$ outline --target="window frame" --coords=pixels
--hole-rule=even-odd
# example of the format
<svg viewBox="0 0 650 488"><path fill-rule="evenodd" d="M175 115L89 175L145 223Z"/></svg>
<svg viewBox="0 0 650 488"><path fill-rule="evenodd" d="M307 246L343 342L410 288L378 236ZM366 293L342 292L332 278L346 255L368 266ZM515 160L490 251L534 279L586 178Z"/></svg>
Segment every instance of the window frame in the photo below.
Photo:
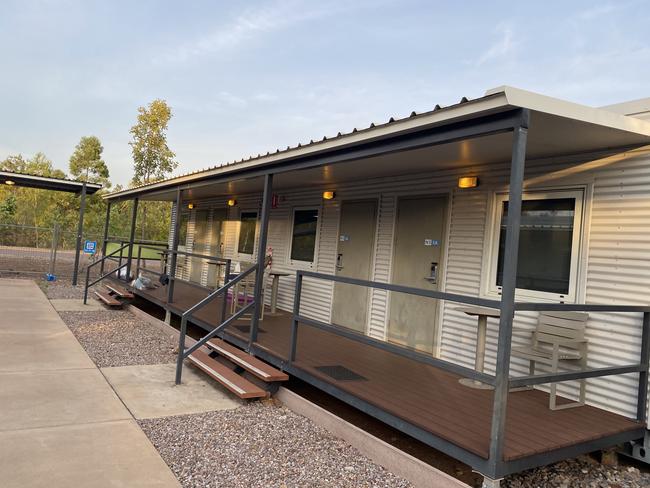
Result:
<svg viewBox="0 0 650 488"><path fill-rule="evenodd" d="M238 222L238 226L235 251L238 258L248 259L252 261L255 253L255 248L257 243L259 222L260 214L257 209L241 209L239 212ZM246 213L254 213L256 217L255 218L255 225L253 239L253 244L252 251L250 254L239 252L239 243L241 235L242 225L241 227L242 219L242 215Z"/></svg>
<svg viewBox="0 0 650 488"><path fill-rule="evenodd" d="M569 303L576 303L579 290L579 281L582 256L583 231L585 223L585 207L586 189L582 187L573 187L571 188L563 188L532 190L525 190L522 195L522 201L529 200L543 200L567 198L573 198L575 202L571 255L568 292L564 294L517 288L515 292L517 298ZM487 294L493 296L500 296L502 287L496 285L498 262L500 231L501 227L503 202L510 201L508 192L494 193L493 206L493 216L489 233L491 240L489 260L489 267L487 275Z"/></svg>
<svg viewBox="0 0 650 488"><path fill-rule="evenodd" d="M291 208L291 224L289 228L289 235L288 258L290 265L295 266L299 265L312 267L317 263L318 257L318 253L317 253L319 241L321 214L322 214L321 207L317 206L299 206ZM313 260L311 261L292 259L293 243L295 221L296 211L316 211L316 227L314 243Z"/></svg>

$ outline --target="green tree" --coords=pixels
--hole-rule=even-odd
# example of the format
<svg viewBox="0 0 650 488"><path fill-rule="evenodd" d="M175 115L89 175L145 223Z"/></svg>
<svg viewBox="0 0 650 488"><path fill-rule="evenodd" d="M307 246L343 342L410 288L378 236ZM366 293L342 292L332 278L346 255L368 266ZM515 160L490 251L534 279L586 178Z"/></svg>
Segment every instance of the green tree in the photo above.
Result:
<svg viewBox="0 0 650 488"><path fill-rule="evenodd" d="M9 194L0 204L0 223L5 224L12 223L15 221L15 217L17 209L17 199L13 194Z"/></svg>
<svg viewBox="0 0 650 488"><path fill-rule="evenodd" d="M81 138L69 160L69 167L71 175L77 179L89 182L102 184L106 188L110 187L108 167L102 159L103 148L99 139L95 136L85 136Z"/></svg>
<svg viewBox="0 0 650 488"><path fill-rule="evenodd" d="M148 184L166 178L179 164L174 160L175 155L167 145L167 134L168 124L172 116L171 109L164 100L156 99L147 106L138 108L137 122L130 130L132 137L131 145L134 164L134 175L132 181L133 185ZM158 202L152 203L141 202L141 215L142 219L140 227L142 240L146 238L148 225L147 218L148 207L159 207Z"/></svg>
<svg viewBox="0 0 650 488"><path fill-rule="evenodd" d="M146 107L138 107L137 123L129 129L132 136L131 146L134 163L134 172L133 181L134 185L146 184L163 179L176 168L178 164L174 159L175 155L169 148L167 144L167 132L168 124L172 116L171 109L164 100L156 99Z"/></svg>

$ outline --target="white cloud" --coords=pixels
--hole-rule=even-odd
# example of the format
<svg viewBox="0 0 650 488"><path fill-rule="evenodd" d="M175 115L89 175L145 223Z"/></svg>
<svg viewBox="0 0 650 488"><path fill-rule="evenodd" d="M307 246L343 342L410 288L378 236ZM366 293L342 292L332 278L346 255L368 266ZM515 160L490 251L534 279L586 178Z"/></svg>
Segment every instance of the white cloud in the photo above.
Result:
<svg viewBox="0 0 650 488"><path fill-rule="evenodd" d="M187 61L193 58L216 53L233 49L242 44L249 41L262 34L283 29L295 24L329 15L340 9L330 6L326 2L322 3L305 5L300 0L277 0L268 8L252 7L247 8L228 24L215 26L212 31L180 46L172 51L153 59L155 64L177 63Z"/></svg>
<svg viewBox="0 0 650 488"><path fill-rule="evenodd" d="M499 36L498 40L491 45L476 61L476 65L480 66L488 62L498 60L503 60L508 58L514 54L517 44L513 30L509 25L502 24L496 27L496 30Z"/></svg>

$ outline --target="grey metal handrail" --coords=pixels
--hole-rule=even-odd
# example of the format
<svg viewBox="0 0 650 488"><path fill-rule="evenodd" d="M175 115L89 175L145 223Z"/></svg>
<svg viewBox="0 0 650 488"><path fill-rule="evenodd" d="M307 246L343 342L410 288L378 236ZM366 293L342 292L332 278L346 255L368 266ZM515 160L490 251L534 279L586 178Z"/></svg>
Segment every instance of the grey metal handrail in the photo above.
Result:
<svg viewBox="0 0 650 488"><path fill-rule="evenodd" d="M296 279L289 359L290 363L295 361L299 323L331 332L338 335L424 363L430 364L450 372L464 376L494 386L495 377L486 373L477 371L473 369L426 355L415 350L398 346L384 341L380 341L359 333L347 330L342 327L319 321L300 315L300 306L303 278L308 277L330 281L381 289L436 299L444 299L456 302L486 307L499 308L500 301L422 289L400 285L385 283L326 274L303 270L299 270L296 275Z"/></svg>
<svg viewBox="0 0 650 488"><path fill-rule="evenodd" d="M128 243L127 245L122 246L109 254L96 261L92 263L86 267L86 277L84 291L84 296L83 303L86 304L87 300L88 290L90 286L92 286L105 278L125 267L126 265L121 265L117 268L107 273L102 275L96 280L89 284L90 277L89 276L91 268L98 264L103 263L110 257L115 254L119 252L121 254L124 248L128 247Z"/></svg>
<svg viewBox="0 0 650 488"><path fill-rule="evenodd" d="M181 320L175 382L180 385L182 374L183 361L193 352L204 345L211 339L233 322L245 314L249 309L255 305L255 300L246 305L236 313L227 319L222 316L222 323L198 341L189 349L185 351L185 342L187 330L187 323L194 313L205 306L218 296L225 293L230 288L252 273L257 270L259 264L255 264L247 270L241 273L231 280L227 281L224 285L216 290L184 312L181 316ZM227 302L224 295L224 303Z"/></svg>
<svg viewBox="0 0 650 488"><path fill-rule="evenodd" d="M412 350L374 339L350 330L300 315L300 306L303 278L307 277L374 288L487 307L500 308L500 301L483 299L481 298L414 288L405 286L299 270L296 275L296 279L289 359L290 363L295 361L299 323L331 332L338 335L426 363L433 365L454 373L492 385L497 381L495 376L479 372L450 362L427 356ZM643 313L643 321L640 359L639 363L600 368L589 368L576 371L548 373L508 378L509 389L541 384L633 373L639 373L637 404L637 420L642 421L646 420L647 396L650 362L650 306L590 304L572 304L515 302L515 311L575 311L625 313Z"/></svg>
<svg viewBox="0 0 650 488"><path fill-rule="evenodd" d="M186 252L187 251L170 250L168 249L163 252L166 254L173 254L182 255L190 257L196 257L205 259L209 259L226 263L227 262L232 260L216 256L202 254Z"/></svg>

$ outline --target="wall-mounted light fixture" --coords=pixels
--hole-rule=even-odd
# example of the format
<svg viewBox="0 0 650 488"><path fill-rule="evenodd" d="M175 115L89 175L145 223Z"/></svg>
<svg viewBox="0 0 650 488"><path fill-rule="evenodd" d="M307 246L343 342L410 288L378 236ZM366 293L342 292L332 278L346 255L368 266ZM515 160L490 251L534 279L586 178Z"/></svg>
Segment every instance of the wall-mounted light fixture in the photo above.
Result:
<svg viewBox="0 0 650 488"><path fill-rule="evenodd" d="M227 204L229 207L232 207L236 205L237 203L236 199L232 198L230 199L228 199Z"/></svg>
<svg viewBox="0 0 650 488"><path fill-rule="evenodd" d="M5 183L7 185L15 185L15 182L11 180L6 180Z"/></svg>
<svg viewBox="0 0 650 488"><path fill-rule="evenodd" d="M193 203L189 203L187 206L190 210L195 208L195 204Z"/></svg>
<svg viewBox="0 0 650 488"><path fill-rule="evenodd" d="M465 189L478 187L479 183L478 178L477 176L462 176L464 177L459 177L458 182L458 188Z"/></svg>
<svg viewBox="0 0 650 488"><path fill-rule="evenodd" d="M331 200L335 198L336 194L334 191L324 191L322 195L322 198L326 200Z"/></svg>

